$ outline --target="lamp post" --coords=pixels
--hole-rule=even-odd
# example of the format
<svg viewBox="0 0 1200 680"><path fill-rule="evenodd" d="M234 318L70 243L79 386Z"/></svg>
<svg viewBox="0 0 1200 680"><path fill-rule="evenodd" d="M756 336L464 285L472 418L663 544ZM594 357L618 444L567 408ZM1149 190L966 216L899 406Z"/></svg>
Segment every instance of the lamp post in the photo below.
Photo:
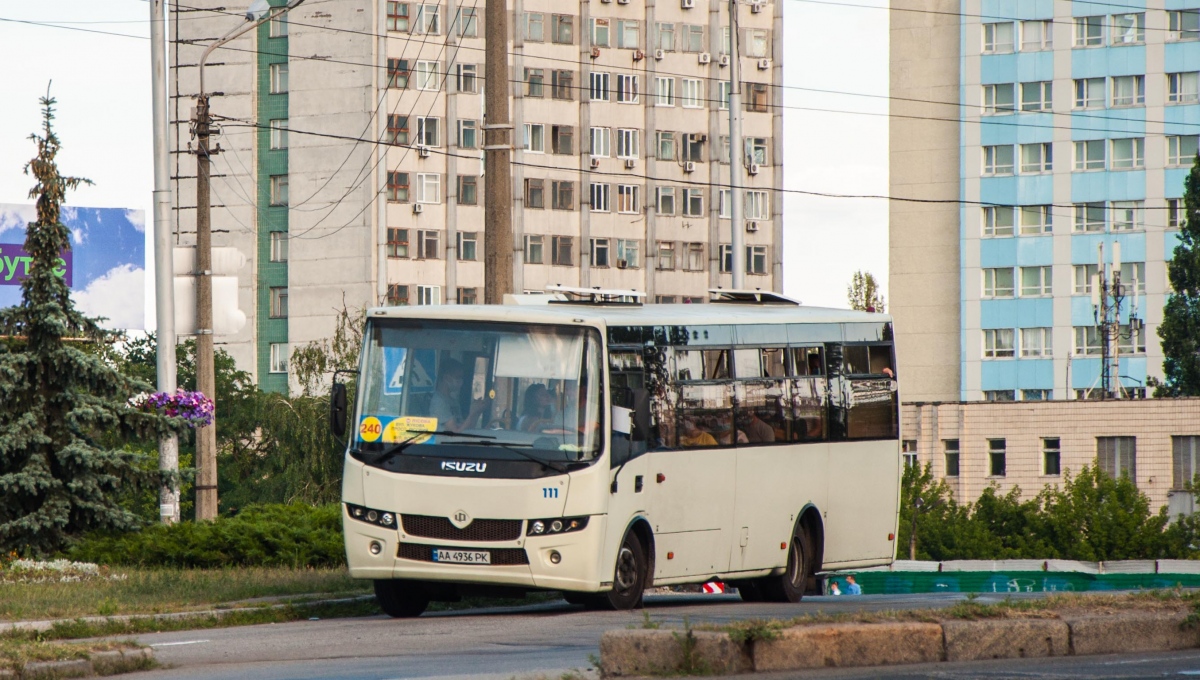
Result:
<svg viewBox="0 0 1200 680"><path fill-rule="evenodd" d="M209 181L211 155L220 152L220 147L210 150L211 118L209 95L205 87L204 72L206 60L214 50L256 28L267 21L277 18L301 4L305 0L290 0L283 8L272 8L266 0L255 0L245 15L245 22L235 27L205 49L198 62L199 91L192 121L192 132L197 140L197 214L196 256L197 340L196 359L197 389L215 402L215 374L213 341L212 258ZM196 430L197 461L196 500L196 520L211 520L217 517L216 420L215 413L213 422Z"/></svg>

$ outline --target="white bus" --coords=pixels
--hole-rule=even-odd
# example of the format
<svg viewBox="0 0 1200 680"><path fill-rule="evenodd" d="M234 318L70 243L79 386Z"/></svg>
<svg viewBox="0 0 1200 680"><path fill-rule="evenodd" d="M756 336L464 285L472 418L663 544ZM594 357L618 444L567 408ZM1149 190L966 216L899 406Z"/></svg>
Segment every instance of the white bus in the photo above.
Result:
<svg viewBox="0 0 1200 680"><path fill-rule="evenodd" d="M711 304L641 305L626 291L590 291L581 299L557 295L517 296L511 305L389 307L369 310L353 417L348 428L345 388L336 382L331 400L333 429L351 434L343 471L344 531L350 575L372 580L380 606L391 617L418 616L430 602L480 592L561 591L571 603L618 609L636 608L646 587L724 580L749 600L797 602L819 570L885 565L894 560L900 474L898 397L890 317L882 314L806 307L771 294L715 291Z"/></svg>

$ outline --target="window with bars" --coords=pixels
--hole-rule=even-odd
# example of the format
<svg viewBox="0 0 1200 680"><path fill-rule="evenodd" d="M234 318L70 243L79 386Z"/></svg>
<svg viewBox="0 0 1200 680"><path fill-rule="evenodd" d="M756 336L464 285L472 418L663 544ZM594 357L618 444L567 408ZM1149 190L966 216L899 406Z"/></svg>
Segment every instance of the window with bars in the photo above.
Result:
<svg viewBox="0 0 1200 680"><path fill-rule="evenodd" d="M1137 480L1136 471L1136 437L1128 436L1096 437L1097 451L1097 467L1114 480L1124 475L1136 484Z"/></svg>
<svg viewBox="0 0 1200 680"><path fill-rule="evenodd" d="M387 128L385 134L385 142L398 145L408 145L410 142L408 116L389 114L387 120Z"/></svg>
<svg viewBox="0 0 1200 680"><path fill-rule="evenodd" d="M387 61L387 87L399 89L404 89L408 87L411 73L410 65L410 61L406 59L393 59L389 58Z"/></svg>
<svg viewBox="0 0 1200 680"><path fill-rule="evenodd" d="M411 28L410 21L410 3L406 2L398 2L388 1L386 8L386 28L388 31L405 32L409 32Z"/></svg>

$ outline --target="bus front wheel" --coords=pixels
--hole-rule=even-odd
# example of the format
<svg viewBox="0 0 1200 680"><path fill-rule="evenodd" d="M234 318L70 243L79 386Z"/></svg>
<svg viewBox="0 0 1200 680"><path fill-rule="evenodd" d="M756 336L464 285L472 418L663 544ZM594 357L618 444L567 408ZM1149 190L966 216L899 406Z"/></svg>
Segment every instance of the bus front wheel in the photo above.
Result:
<svg viewBox="0 0 1200 680"><path fill-rule="evenodd" d="M759 593L764 601L794 603L801 601L809 574L809 562L811 551L807 531L797 526L789 546L787 564L783 574L765 577L757 581Z"/></svg>
<svg viewBox="0 0 1200 680"><path fill-rule="evenodd" d="M425 611L430 601L429 592L417 582L398 580L374 580L374 589L377 602L384 613L393 618L411 618L419 616Z"/></svg>
<svg viewBox="0 0 1200 680"><path fill-rule="evenodd" d="M645 549L641 541L633 532L628 532L619 548L615 566L613 586L611 591L594 596L587 604L594 608L613 610L631 610L641 605L648 575L648 562Z"/></svg>

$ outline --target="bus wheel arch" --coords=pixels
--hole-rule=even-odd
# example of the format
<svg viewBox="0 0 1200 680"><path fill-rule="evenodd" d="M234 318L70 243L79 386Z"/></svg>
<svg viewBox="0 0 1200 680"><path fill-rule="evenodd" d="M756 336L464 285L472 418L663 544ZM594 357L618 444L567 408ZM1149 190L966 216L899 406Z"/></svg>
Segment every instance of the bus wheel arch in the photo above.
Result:
<svg viewBox="0 0 1200 680"><path fill-rule="evenodd" d="M654 553L653 533L648 522L643 517L637 517L629 525L624 533L613 564L606 566L613 570L613 582L610 591L575 598L591 609L612 610L629 610L642 606L644 591L649 588L653 577ZM622 579L631 577L641 582L631 587L622 585Z"/></svg>
<svg viewBox="0 0 1200 680"><path fill-rule="evenodd" d="M816 507L806 506L801 512L794 523L788 547L788 555L782 574L773 574L756 580L754 586L758 593L751 592L751 598L760 597L764 601L790 603L799 602L809 588L813 578L814 568L820 565L818 554L821 550L817 546L823 543L823 527Z"/></svg>
<svg viewBox="0 0 1200 680"><path fill-rule="evenodd" d="M626 531L627 535L631 533L640 541L645 552L647 573L646 578L646 588L652 587L655 570L656 554L653 532L648 521L643 517L639 516L632 521Z"/></svg>
<svg viewBox="0 0 1200 680"><path fill-rule="evenodd" d="M815 574L822 570L823 564L824 536L824 524L819 511L813 504L808 504L803 508L797 521L797 529L803 530L807 534L810 550L808 570L810 585L806 588L806 592L813 592L819 594Z"/></svg>

